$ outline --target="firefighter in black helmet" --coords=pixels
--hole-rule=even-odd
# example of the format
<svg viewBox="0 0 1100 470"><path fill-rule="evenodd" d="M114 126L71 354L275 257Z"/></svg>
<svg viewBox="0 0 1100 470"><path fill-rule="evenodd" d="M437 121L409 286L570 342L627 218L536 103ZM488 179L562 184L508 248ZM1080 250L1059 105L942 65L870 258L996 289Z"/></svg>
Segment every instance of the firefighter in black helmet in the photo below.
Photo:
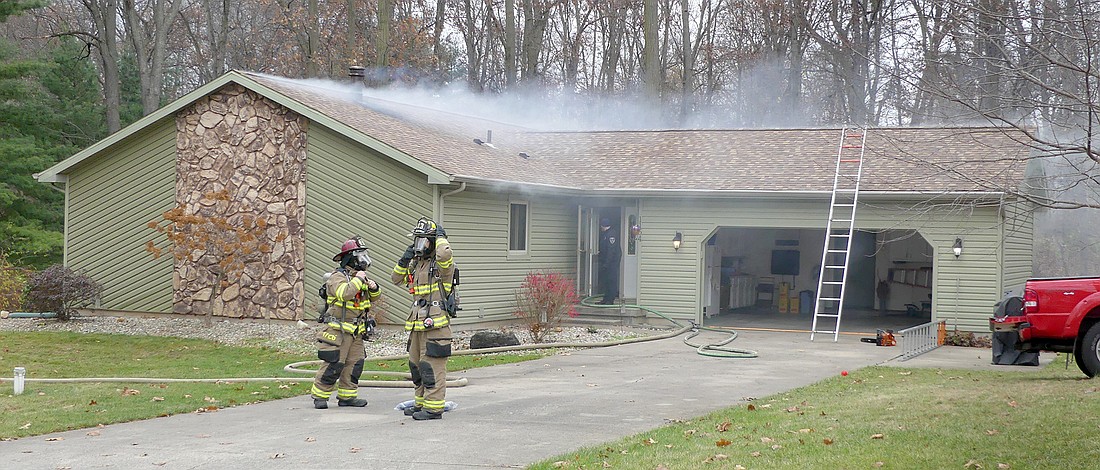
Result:
<svg viewBox="0 0 1100 470"><path fill-rule="evenodd" d="M447 359L451 354L451 331L449 320L453 313L454 278L456 269L450 244L443 229L427 218L420 218L410 235L415 239L393 268L392 280L395 284L408 286L413 300L404 329L410 333L408 345L409 367L415 387L414 406L405 410L405 414L417 420L437 419L442 418L445 404Z"/></svg>
<svg viewBox="0 0 1100 470"><path fill-rule="evenodd" d="M365 357L363 339L372 329L374 322L369 312L372 300L377 300L381 294L379 284L367 277L366 269L370 266L371 262L365 242L357 236L346 240L332 260L340 262L339 268L327 275L325 280L326 308L320 319L327 327L317 335L318 356L323 362L316 374L311 393L316 409L328 408L328 401L335 388L338 406L364 407L368 401L358 397L357 391Z"/></svg>

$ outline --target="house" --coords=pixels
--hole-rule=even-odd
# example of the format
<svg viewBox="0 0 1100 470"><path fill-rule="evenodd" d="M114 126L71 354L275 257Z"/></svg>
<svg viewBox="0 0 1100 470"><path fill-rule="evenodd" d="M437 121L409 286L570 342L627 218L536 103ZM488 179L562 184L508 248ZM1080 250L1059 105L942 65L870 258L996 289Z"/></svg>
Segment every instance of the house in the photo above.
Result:
<svg viewBox="0 0 1100 470"><path fill-rule="evenodd" d="M842 129L679 130L584 132L544 132L412 106L397 105L319 83L232 71L37 175L39 181L63 186L66 193L65 264L84 271L106 286L98 307L105 310L197 314L289 320L314 317L321 275L334 267L331 258L346 237L361 234L371 247L373 278L384 280L409 241L406 235L420 216L431 216L448 231L461 271L463 310L455 324L475 325L512 319L516 289L529 271L556 270L576 278L581 293L594 293L596 222L605 217L614 221L624 239L621 296L674 318L701 322L720 312L770 303L773 308L802 311L817 286ZM983 331L993 304L1007 291L1019 288L1031 272L1032 222L1030 207L1002 189L1021 186L1031 151L1015 131L996 128L963 127L868 129L845 302L849 307L900 310L915 304L924 316L967 330ZM146 224L178 203L191 210L215 210L227 216L251 214L273 222L264 233L274 248L263 260L252 262L214 300L202 267L151 256L143 247L151 240L166 246ZM408 294L385 282L383 318L402 319ZM223 189L231 193L229 203L215 203L203 195ZM885 281L890 294L875 291Z"/></svg>

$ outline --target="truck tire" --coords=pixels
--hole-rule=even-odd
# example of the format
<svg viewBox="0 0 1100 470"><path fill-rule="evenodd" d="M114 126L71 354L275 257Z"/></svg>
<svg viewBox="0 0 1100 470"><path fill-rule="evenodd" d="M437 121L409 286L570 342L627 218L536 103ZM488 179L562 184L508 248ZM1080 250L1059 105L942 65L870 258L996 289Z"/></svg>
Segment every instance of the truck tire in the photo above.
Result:
<svg viewBox="0 0 1100 470"><path fill-rule="evenodd" d="M1100 373L1100 322L1094 322L1080 341L1075 351L1075 357L1078 367L1091 379Z"/></svg>

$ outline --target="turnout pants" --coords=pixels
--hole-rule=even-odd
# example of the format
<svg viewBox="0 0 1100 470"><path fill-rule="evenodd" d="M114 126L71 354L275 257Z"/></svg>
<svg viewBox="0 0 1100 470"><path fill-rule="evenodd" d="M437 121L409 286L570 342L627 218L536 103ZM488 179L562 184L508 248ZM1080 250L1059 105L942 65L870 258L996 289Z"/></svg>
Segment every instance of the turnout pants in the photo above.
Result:
<svg viewBox="0 0 1100 470"><path fill-rule="evenodd" d="M357 398L358 383L362 373L365 356L365 351L362 339L357 336L340 331L340 346L327 345L318 351L318 356L323 362L315 377L311 393L314 398L329 400L335 388L338 399L343 400Z"/></svg>
<svg viewBox="0 0 1100 470"><path fill-rule="evenodd" d="M414 398L416 407L420 407L429 412L436 413L442 413L445 405L447 362L447 358L451 352L451 328L447 326L442 328L419 331L410 331L409 344L409 367L415 387Z"/></svg>

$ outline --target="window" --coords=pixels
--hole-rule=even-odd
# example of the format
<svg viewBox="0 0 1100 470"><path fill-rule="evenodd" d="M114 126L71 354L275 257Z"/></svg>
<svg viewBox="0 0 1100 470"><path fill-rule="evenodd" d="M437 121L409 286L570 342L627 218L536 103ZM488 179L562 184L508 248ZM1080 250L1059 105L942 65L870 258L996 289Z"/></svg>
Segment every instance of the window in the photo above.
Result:
<svg viewBox="0 0 1100 470"><path fill-rule="evenodd" d="M510 204L509 225L509 236L508 249L512 252L527 252L528 223L528 204L525 202L514 202Z"/></svg>

